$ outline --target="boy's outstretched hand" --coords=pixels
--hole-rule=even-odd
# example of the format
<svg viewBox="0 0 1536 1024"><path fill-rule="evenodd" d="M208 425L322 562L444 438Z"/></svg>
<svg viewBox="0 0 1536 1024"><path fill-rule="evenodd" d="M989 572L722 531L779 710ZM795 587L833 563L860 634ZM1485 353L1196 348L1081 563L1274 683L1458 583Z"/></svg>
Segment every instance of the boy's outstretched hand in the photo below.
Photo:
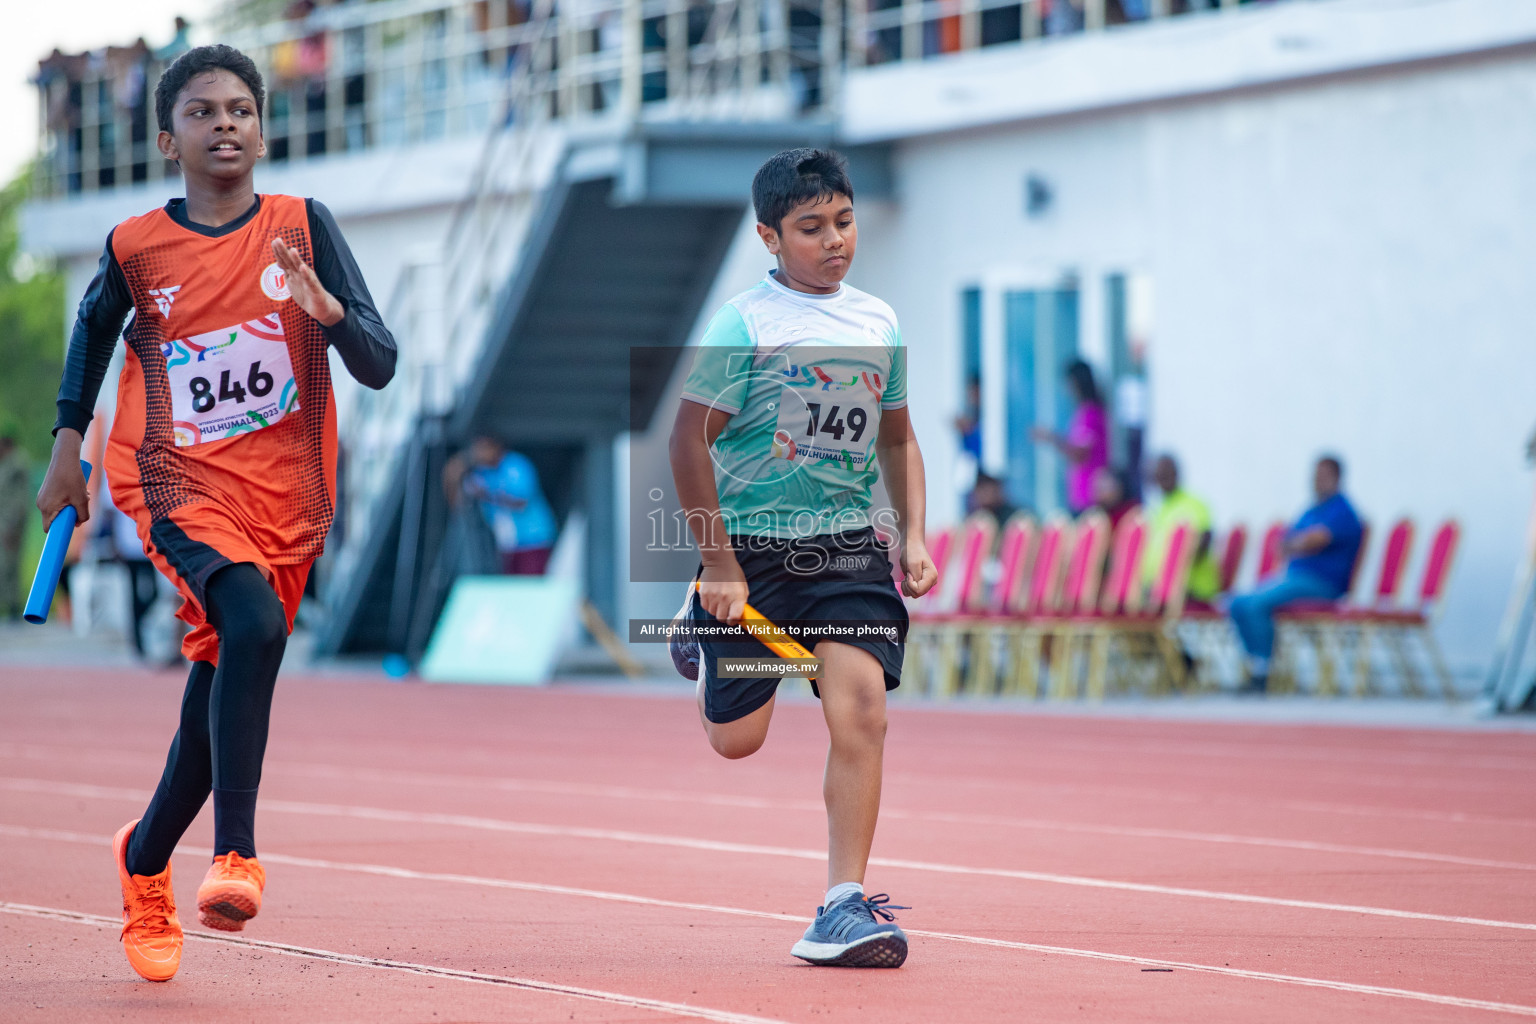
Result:
<svg viewBox="0 0 1536 1024"><path fill-rule="evenodd" d="M917 598L927 593L937 582L936 568L924 544L920 542L909 542L904 545L900 561L904 576L901 588L908 597Z"/></svg>
<svg viewBox="0 0 1536 1024"><path fill-rule="evenodd" d="M273 238L271 246L279 266L283 269L292 300L312 317L323 325L329 327L341 321L345 314L345 309L338 300L322 286L312 267L301 259L297 253L280 238Z"/></svg>

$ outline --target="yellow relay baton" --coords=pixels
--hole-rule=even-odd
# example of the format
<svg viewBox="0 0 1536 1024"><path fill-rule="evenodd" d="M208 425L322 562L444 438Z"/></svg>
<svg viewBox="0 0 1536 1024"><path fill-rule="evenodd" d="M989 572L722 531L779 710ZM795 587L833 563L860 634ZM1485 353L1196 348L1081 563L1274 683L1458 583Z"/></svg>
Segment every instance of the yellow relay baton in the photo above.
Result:
<svg viewBox="0 0 1536 1024"><path fill-rule="evenodd" d="M747 632L781 658L792 661L803 660L814 660L814 655L801 644L755 609L751 604L747 603L743 608L742 627L752 627ZM696 592L700 589L700 581L694 581L693 587ZM806 677L813 682L816 677L808 673Z"/></svg>

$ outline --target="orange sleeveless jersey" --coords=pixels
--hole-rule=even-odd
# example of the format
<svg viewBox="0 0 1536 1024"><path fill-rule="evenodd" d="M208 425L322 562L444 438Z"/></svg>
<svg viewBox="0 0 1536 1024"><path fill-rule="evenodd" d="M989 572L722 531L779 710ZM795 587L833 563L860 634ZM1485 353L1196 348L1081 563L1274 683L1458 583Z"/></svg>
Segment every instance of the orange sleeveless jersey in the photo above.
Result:
<svg viewBox="0 0 1536 1024"><path fill-rule="evenodd" d="M313 266L306 205L301 198L265 194L253 219L226 235L210 238L177 223L163 208L121 223L113 234L112 247L132 294L136 313L124 337L127 349L105 461L114 503L137 522L139 535L163 571L169 568L149 539L152 525L168 518L191 539L211 547L232 562L252 561L270 572L280 566L306 567L321 551L332 520L335 490L336 428L326 341L319 324L292 302L270 246L278 236ZM201 608L188 621L201 626Z"/></svg>

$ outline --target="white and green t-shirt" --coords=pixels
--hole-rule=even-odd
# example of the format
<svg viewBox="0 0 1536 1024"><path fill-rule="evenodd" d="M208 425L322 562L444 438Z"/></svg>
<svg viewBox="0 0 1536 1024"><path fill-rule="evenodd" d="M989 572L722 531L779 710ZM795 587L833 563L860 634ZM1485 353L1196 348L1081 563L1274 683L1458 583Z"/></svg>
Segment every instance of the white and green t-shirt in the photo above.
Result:
<svg viewBox="0 0 1536 1024"><path fill-rule="evenodd" d="M712 449L718 496L728 532L740 535L798 537L857 529L870 524L869 511L878 471L875 446L883 410L903 408L907 400L905 358L896 317L889 304L845 284L832 294L801 293L784 286L770 273L762 282L730 300L709 322L681 397L732 414Z"/></svg>

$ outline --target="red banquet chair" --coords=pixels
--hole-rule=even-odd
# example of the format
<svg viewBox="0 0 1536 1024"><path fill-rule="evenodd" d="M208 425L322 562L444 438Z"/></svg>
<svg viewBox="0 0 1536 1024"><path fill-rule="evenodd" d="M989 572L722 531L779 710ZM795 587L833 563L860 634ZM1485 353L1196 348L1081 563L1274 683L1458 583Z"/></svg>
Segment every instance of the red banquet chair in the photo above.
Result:
<svg viewBox="0 0 1536 1024"><path fill-rule="evenodd" d="M1188 524L1180 523L1170 534L1162 567L1144 605L1126 600L1137 591L1136 583L1118 593L1122 600L1117 611L1099 616L1091 629L1087 691L1089 699L1102 699L1108 687L1113 660L1137 669L1150 670L1141 672L1147 689L1160 693L1184 685L1186 672L1175 630L1184 610L1186 591L1196 540ZM1124 571L1134 578L1138 572L1141 541L1126 544Z"/></svg>
<svg viewBox="0 0 1536 1024"><path fill-rule="evenodd" d="M1086 574L1076 581L1076 598L1072 601L1073 569L1069 564L1065 587L1068 606L1060 619L1048 625L1052 640L1051 695L1058 698L1076 696L1077 680L1074 658L1075 648L1080 644L1091 666L1095 634L1104 623L1139 609L1142 596L1140 567L1146 532L1145 521L1138 508L1126 514L1108 537L1107 567L1098 581ZM1105 564L1104 544L1095 539L1096 551L1084 551L1083 555L1101 566Z"/></svg>
<svg viewBox="0 0 1536 1024"><path fill-rule="evenodd" d="M1284 560L1283 548L1286 531L1285 524L1275 521L1265 531L1260 548L1260 558L1256 572L1255 583L1261 583L1269 579L1283 566Z"/></svg>
<svg viewBox="0 0 1536 1024"><path fill-rule="evenodd" d="M1220 594L1229 594L1235 586L1237 577L1246 548L1247 536L1247 526L1241 523L1233 525L1226 535L1219 566L1220 574Z"/></svg>
<svg viewBox="0 0 1536 1024"><path fill-rule="evenodd" d="M1034 697L1038 695L1041 639L1034 625L1037 615L1049 613L1059 605L1066 549L1072 542L1074 527L1064 516L1055 513L1042 525L1025 586L1014 609L994 622L994 628L1002 635L1006 654L1004 688L1007 692Z"/></svg>
<svg viewBox="0 0 1536 1024"><path fill-rule="evenodd" d="M1271 679L1271 688L1276 692L1295 691L1297 683L1297 649L1304 644L1312 650L1317 668L1316 693L1322 696L1340 695L1339 666L1342 662L1342 629L1346 626L1347 615L1365 560L1372 532L1370 523L1362 519L1360 540L1344 594L1336 601L1302 601L1291 604L1276 614L1276 662Z"/></svg>
<svg viewBox="0 0 1536 1024"><path fill-rule="evenodd" d="M1406 609L1395 606L1398 584L1405 573L1407 561L1406 545L1399 563L1393 568L1398 577L1387 591L1385 559L1376 601L1372 606L1355 610L1350 616L1360 627L1356 693L1365 692L1369 685L1369 644L1379 641L1384 643L1393 661L1405 693L1419 696L1424 692L1412 658L1412 644L1416 640L1430 663L1443 696L1448 700L1456 697L1454 682L1433 635L1433 626L1446 589L1460 537L1460 525L1454 519L1443 522L1432 536L1415 605Z"/></svg>
<svg viewBox="0 0 1536 1024"><path fill-rule="evenodd" d="M958 553L959 561L956 567L956 592L947 610L940 612L930 619L937 641L937 675L933 681L933 694L940 696L952 696L960 690L962 665L961 654L970 623L986 613L989 589L986 585L987 566L998 530L996 520L989 513L977 512L967 519Z"/></svg>
<svg viewBox="0 0 1536 1024"><path fill-rule="evenodd" d="M952 628L958 617L980 611L983 589L983 569L997 528L995 520L988 512L977 512L968 517L958 530L958 539L946 543L944 550L946 562L952 557L957 559L952 571L941 573L933 590L925 597L909 600L909 624L907 655L902 676L910 676L921 684L917 689L928 690L923 658L928 647L934 648L938 653L933 691L945 695L955 692L958 680L958 652Z"/></svg>
<svg viewBox="0 0 1536 1024"><path fill-rule="evenodd" d="M989 586L985 607L981 613L964 616L958 624L969 640L969 654L963 689L973 693L990 693L998 690L996 649L1006 643L1008 626L1024 609L1035 551L1041 530L1028 512L1017 512L1004 525L999 539L994 578Z"/></svg>
<svg viewBox="0 0 1536 1024"><path fill-rule="evenodd" d="M1036 670L1045 645L1049 641L1049 692L1051 697L1061 699L1076 696L1073 654L1076 640L1085 633L1084 620L1096 611L1110 534L1109 520L1101 511L1089 510L1078 518L1063 566L1060 591L1055 600L1037 607L1025 633L1023 648L1025 658L1032 658L1031 668Z"/></svg>
<svg viewBox="0 0 1536 1024"><path fill-rule="evenodd" d="M1406 517L1398 520L1388 532L1383 546L1377 582L1363 606L1343 609L1340 613L1341 624L1350 629L1355 643L1354 678L1353 693L1361 697L1372 690L1372 648L1377 637L1373 628L1373 616L1378 612L1389 612L1396 607L1398 594L1405 576L1414 532L1413 522Z"/></svg>
<svg viewBox="0 0 1536 1024"><path fill-rule="evenodd" d="M1197 681L1202 689L1215 689L1217 685L1216 664L1220 661L1234 661L1239 655L1234 636L1228 625L1226 613L1215 605L1192 600L1186 602L1182 621L1193 647L1198 653L1196 660ZM1218 597L1230 595L1234 589L1247 546L1248 530L1244 523L1236 523L1228 530L1221 545L1218 565L1219 575Z"/></svg>

